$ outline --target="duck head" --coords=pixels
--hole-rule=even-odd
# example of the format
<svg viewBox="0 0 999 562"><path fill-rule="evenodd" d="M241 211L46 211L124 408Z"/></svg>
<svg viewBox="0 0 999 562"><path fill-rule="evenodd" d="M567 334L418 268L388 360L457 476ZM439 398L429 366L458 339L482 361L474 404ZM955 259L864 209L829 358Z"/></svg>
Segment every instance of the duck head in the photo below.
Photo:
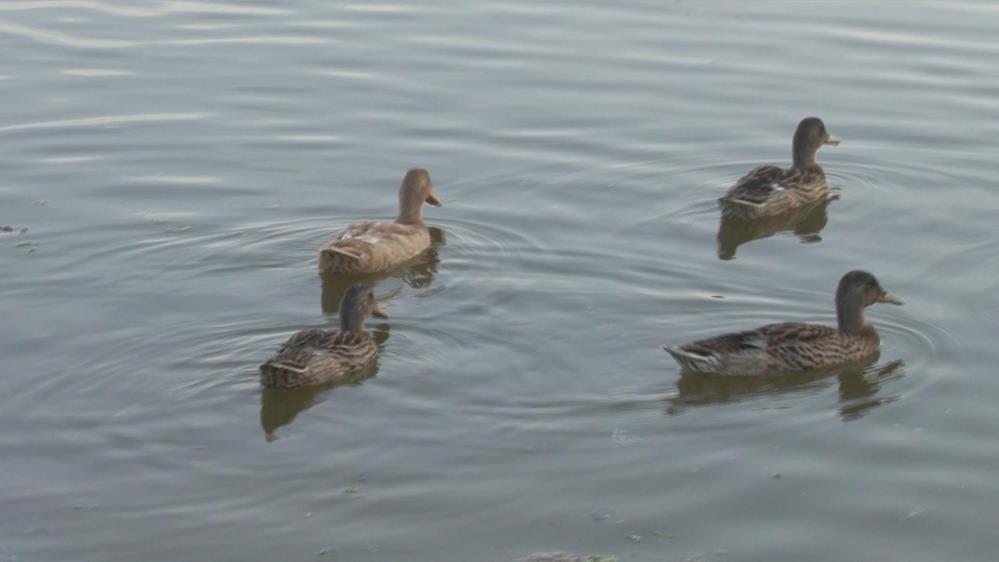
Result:
<svg viewBox="0 0 999 562"><path fill-rule="evenodd" d="M816 117L806 117L800 121L794 135L792 148L794 161L794 167L799 168L814 164L816 151L825 144L838 145L841 140L828 133L822 120Z"/></svg>
<svg viewBox="0 0 999 562"><path fill-rule="evenodd" d="M840 330L849 333L856 333L864 327L865 323L863 309L875 303L886 303L900 305L905 303L883 289L879 282L871 273L860 270L855 270L849 272L842 277L837 288L836 299L837 316Z"/></svg>
<svg viewBox="0 0 999 562"><path fill-rule="evenodd" d="M400 187L399 195L400 213L397 222L405 224L417 224L422 223L422 206L425 202L438 207L443 204L433 191L431 179L428 171L424 169L409 169L406 174Z"/></svg>
<svg viewBox="0 0 999 562"><path fill-rule="evenodd" d="M374 296L372 286L364 284L356 284L348 288L340 304L341 330L357 333L363 332L363 326L366 319L369 315L379 318L387 318L386 314L380 310Z"/></svg>

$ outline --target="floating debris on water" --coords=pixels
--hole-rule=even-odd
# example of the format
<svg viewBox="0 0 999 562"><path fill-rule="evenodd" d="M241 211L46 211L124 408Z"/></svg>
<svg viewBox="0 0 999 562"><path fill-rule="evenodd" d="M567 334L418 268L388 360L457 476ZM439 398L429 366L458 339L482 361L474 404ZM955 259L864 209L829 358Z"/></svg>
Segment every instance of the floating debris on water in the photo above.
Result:
<svg viewBox="0 0 999 562"><path fill-rule="evenodd" d="M8 234L17 235L25 233L29 230L28 227L20 226L22 227L7 225L0 225L0 235L4 234Z"/></svg>
<svg viewBox="0 0 999 562"><path fill-rule="evenodd" d="M615 428L612 432L612 440L617 444L621 446L630 446L642 440L638 437L634 436L626 430Z"/></svg>
<svg viewBox="0 0 999 562"><path fill-rule="evenodd" d="M719 549L710 552L704 553L699 554L688 558L683 561L686 562L706 562L708 559L713 558L724 557L728 555L729 551L725 549Z"/></svg>
<svg viewBox="0 0 999 562"><path fill-rule="evenodd" d="M174 213L148 210L138 213L143 219L157 226L164 232L170 234L177 234L186 232L192 230L191 226L181 223L180 220L189 219L192 215L189 213Z"/></svg>
<svg viewBox="0 0 999 562"><path fill-rule="evenodd" d="M36 252L38 246L38 242L31 240L24 240L14 244L14 247L23 251L27 254L31 254Z"/></svg>
<svg viewBox="0 0 999 562"><path fill-rule="evenodd" d="M359 487L355 486L351 486L342 490L342 494L350 496L359 497L366 495Z"/></svg>
<svg viewBox="0 0 999 562"><path fill-rule="evenodd" d="M599 555L593 554L586 556L573 555L565 552L559 551L560 552L538 553L531 554L526 558L520 559L520 562L618 562L617 556Z"/></svg>
<svg viewBox="0 0 999 562"><path fill-rule="evenodd" d="M550 553L537 553L529 555L527 558L521 559L522 562L581 562L582 558L578 556L574 556L564 552L552 552Z"/></svg>
<svg viewBox="0 0 999 562"><path fill-rule="evenodd" d="M665 540L672 540L674 537L674 535L660 531L653 531L652 536L658 539Z"/></svg>
<svg viewBox="0 0 999 562"><path fill-rule="evenodd" d="M610 508L596 508L590 511L590 515L594 521L601 522L611 521L619 523L624 521L617 517L617 512Z"/></svg>

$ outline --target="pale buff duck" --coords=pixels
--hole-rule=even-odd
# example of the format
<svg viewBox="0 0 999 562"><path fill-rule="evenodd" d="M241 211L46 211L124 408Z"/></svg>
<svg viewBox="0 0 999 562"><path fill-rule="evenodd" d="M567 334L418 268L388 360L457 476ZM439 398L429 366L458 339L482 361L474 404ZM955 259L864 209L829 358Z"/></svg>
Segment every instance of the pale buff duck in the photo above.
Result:
<svg viewBox="0 0 999 562"><path fill-rule="evenodd" d="M360 220L351 224L333 240L320 248L318 264L321 272L353 275L388 272L415 257L430 246L431 239L427 227L423 221L422 208L424 203L441 207L441 202L433 191L429 173L423 169L411 169L406 174L399 190L399 216L394 220Z"/></svg>

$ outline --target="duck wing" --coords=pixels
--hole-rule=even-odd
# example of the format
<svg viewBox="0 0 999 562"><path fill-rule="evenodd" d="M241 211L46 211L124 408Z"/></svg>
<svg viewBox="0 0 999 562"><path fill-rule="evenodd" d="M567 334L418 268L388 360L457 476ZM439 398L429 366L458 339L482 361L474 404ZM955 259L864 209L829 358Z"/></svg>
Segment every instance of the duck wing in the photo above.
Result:
<svg viewBox="0 0 999 562"><path fill-rule="evenodd" d="M766 351L770 346L770 334L767 330L770 326L766 326L757 329L727 334L696 341L683 345L679 349L689 353L705 356L733 354L748 351Z"/></svg>
<svg viewBox="0 0 999 562"><path fill-rule="evenodd" d="M371 273L389 270L414 257L430 245L430 235L426 227L383 220L367 220L356 222L350 225L334 239L320 249L320 270L343 273Z"/></svg>
<svg viewBox="0 0 999 562"><path fill-rule="evenodd" d="M357 260L361 260L365 258L369 247L383 240L383 236L379 236L378 230L392 223L388 221L368 220L361 220L350 224L332 240L323 247L321 251L329 251Z"/></svg>
<svg viewBox="0 0 999 562"><path fill-rule="evenodd" d="M289 339L267 363L295 370L304 370L312 358L318 353L338 353L345 352L349 355L351 349L367 345L367 335L357 334L347 331L327 331L316 329L301 330L293 335Z"/></svg>
<svg viewBox="0 0 999 562"><path fill-rule="evenodd" d="M742 177L731 187L722 200L731 203L744 203L757 206L765 203L772 193L786 189L784 183L787 175L787 171L776 166L770 165L763 165L755 168Z"/></svg>
<svg viewBox="0 0 999 562"><path fill-rule="evenodd" d="M824 325L793 322L766 325L746 333L755 334L757 338L765 341L767 350L782 346L812 343L816 341L838 333L837 329ZM752 341L750 337L747 341Z"/></svg>
<svg viewBox="0 0 999 562"><path fill-rule="evenodd" d="M282 346L274 356L269 359L265 364L291 370L304 371L316 351L325 347L333 334L319 329L310 329L300 331L292 335Z"/></svg>
<svg viewBox="0 0 999 562"><path fill-rule="evenodd" d="M693 342L680 346L664 348L685 368L694 372L744 371L751 365L762 372L777 362L786 362L786 355L818 344L822 339L836 334L837 330L827 326L799 323L780 323L762 326L756 329L722 335Z"/></svg>

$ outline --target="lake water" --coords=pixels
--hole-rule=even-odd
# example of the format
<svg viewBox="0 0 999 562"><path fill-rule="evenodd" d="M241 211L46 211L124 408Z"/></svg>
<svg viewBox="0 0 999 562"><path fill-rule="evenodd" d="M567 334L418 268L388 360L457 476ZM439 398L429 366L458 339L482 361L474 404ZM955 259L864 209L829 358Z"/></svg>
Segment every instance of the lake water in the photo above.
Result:
<svg viewBox="0 0 999 562"><path fill-rule="evenodd" d="M41 0L0 2L0 223L13 231L0 233L0 561L298 560L508 562L540 550L615 555L620 561L995 560L999 511L999 381L997 377L999 198L999 9L992 3L504 2L152 2ZM316 274L316 249L353 218L394 216L399 180L413 166L428 167L445 206L425 211L436 242L419 263L378 283L388 320L368 321L382 347L376 375L360 384L319 391L264 393L256 367L296 329L335 326L343 282ZM841 274L856 267L870 270L907 305L869 309L884 343L876 363L819 375L726 383L685 379L661 346L778 320L833 322L832 293ZM790 162L790 138L800 117L818 114L843 142L818 154L840 199L795 222L720 232L716 198L753 164Z"/></svg>

